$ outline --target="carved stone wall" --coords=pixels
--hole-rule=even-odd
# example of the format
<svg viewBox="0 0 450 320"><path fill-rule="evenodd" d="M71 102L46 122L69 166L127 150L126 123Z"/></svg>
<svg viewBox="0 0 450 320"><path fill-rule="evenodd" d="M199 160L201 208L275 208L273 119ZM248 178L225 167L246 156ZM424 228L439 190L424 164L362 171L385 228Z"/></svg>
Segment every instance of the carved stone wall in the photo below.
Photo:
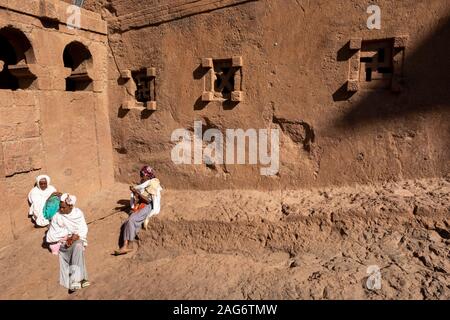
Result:
<svg viewBox="0 0 450 320"><path fill-rule="evenodd" d="M449 131L449 77L448 68L450 5L447 1L433 0L424 5L391 0L378 0L382 13L381 30L368 30L367 25L367 1L358 0L338 1L268 0L246 1L156 1L110 0L103 6L103 14L110 27L109 42L113 54L111 78L120 78L119 69L136 70L145 66L155 67L158 72L156 89L158 110L154 112L119 111L122 100L121 88L114 81L109 89L113 140L117 181L132 182L140 165L147 163L152 164L168 187L209 189L222 188L304 188L446 175L450 170ZM261 177L257 165L175 165L170 158L173 145L170 139L173 130L183 128L193 131L194 120L202 121L204 130L215 127L223 132L228 128L280 128L280 174L274 177ZM235 56L243 58L241 90L242 101L234 101L228 92L237 82L223 63ZM384 46L384 53L378 56L372 44ZM366 80L366 68L372 69L371 78Z"/></svg>
<svg viewBox="0 0 450 320"><path fill-rule="evenodd" d="M46 173L52 178L52 182L59 190L76 194L82 199L95 192L105 188L113 182L113 165L109 116L107 106L107 47L106 24L97 13L82 10L80 30L67 28L67 3L54 0L0 1L0 41L4 44L0 48L1 72L0 105L0 181L2 185L0 196L2 207L0 211L0 224L4 227L0 233L0 243L10 240L30 225L27 219L28 206L26 200L37 175ZM93 59L87 69L76 61L79 57L76 49L71 57L80 68L65 66L64 50L74 42L83 47ZM90 76L91 86L80 91L67 91L66 80L70 75L75 82L83 79L83 71ZM8 81L20 80L8 88Z"/></svg>

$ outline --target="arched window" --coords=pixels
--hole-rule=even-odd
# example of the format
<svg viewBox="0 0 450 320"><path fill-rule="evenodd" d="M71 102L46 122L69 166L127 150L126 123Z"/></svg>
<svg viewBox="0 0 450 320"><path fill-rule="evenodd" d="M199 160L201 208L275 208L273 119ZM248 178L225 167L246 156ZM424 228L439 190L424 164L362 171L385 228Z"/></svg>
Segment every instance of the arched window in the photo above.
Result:
<svg viewBox="0 0 450 320"><path fill-rule="evenodd" d="M30 65L35 63L35 58L31 44L22 31L13 27L8 26L0 29L0 89L10 89L14 90L31 88L36 77L30 70Z"/></svg>
<svg viewBox="0 0 450 320"><path fill-rule="evenodd" d="M79 42L75 41L67 45L64 50L63 55L64 67L72 69L70 76L66 78L66 91L85 91L92 90L92 80L89 75L89 71L92 66L92 56L90 52L86 46Z"/></svg>

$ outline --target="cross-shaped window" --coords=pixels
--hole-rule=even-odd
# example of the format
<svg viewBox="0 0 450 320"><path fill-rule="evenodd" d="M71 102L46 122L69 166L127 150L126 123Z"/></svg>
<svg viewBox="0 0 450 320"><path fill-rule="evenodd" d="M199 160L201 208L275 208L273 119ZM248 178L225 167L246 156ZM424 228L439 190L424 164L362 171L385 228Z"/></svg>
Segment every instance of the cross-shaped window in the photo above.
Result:
<svg viewBox="0 0 450 320"><path fill-rule="evenodd" d="M230 100L236 102L243 101L242 82L242 72L243 60L241 56L233 56L232 58L224 59L202 58L202 67L209 70L205 73L204 80L204 90L202 96L202 101L223 101Z"/></svg>
<svg viewBox="0 0 450 320"><path fill-rule="evenodd" d="M234 75L236 70L231 67L231 62L227 61L222 61L214 61L214 68L215 78L214 87L214 91L219 94L225 99L230 99L231 92L234 90Z"/></svg>
<svg viewBox="0 0 450 320"><path fill-rule="evenodd" d="M393 73L392 56L392 42L388 40L381 40L379 41L363 41L361 46L360 67L360 75L359 79L361 84L365 87L370 88L389 88L390 86Z"/></svg>
<svg viewBox="0 0 450 320"><path fill-rule="evenodd" d="M142 102L144 103L155 100L154 97L154 76L149 75L146 69L140 69L142 70L132 72L132 77L136 85L135 97L138 102Z"/></svg>

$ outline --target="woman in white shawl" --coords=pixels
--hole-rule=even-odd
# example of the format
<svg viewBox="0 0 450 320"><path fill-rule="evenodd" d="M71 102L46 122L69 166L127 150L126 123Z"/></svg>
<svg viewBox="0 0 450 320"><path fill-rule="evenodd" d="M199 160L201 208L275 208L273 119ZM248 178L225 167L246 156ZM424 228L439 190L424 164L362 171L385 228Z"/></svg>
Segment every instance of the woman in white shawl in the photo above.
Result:
<svg viewBox="0 0 450 320"><path fill-rule="evenodd" d="M57 194L56 190L50 183L50 177L46 175L39 175L36 179L36 184L34 188L29 192L28 199L30 206L29 211L29 215L33 220L38 227L44 227L48 225L49 221L44 218L43 211L44 206L47 200L52 194Z"/></svg>
<svg viewBox="0 0 450 320"><path fill-rule="evenodd" d="M65 287L71 292L84 288L90 285L88 279L85 261L85 248L87 245L87 237L88 229L83 212L79 208L75 208L76 196L65 193L61 197L60 207L59 212L53 216L46 238L47 242L51 245L52 244L60 243L59 251L60 269L60 284Z"/></svg>

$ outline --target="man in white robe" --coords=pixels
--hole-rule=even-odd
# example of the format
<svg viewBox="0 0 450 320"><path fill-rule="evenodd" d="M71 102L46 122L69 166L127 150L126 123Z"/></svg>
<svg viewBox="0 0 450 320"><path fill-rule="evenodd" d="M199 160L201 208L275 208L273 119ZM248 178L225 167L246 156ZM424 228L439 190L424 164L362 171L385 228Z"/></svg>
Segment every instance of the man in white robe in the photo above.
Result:
<svg viewBox="0 0 450 320"><path fill-rule="evenodd" d="M83 213L80 209L75 207L76 197L66 193L61 196L60 209L52 218L49 230L46 237L49 244L60 242L59 254L60 266L60 284L65 287L71 292L84 288L90 285L88 278L85 262L85 248L87 245L87 239L88 227Z"/></svg>

